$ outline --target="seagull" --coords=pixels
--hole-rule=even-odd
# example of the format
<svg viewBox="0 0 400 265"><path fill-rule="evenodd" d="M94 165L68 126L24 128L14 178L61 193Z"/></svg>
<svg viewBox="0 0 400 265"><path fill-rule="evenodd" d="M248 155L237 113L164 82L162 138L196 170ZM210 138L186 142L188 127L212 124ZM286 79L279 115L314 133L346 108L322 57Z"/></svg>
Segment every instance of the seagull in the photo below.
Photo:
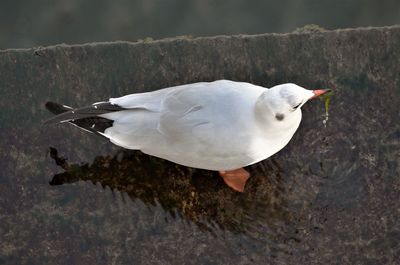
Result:
<svg viewBox="0 0 400 265"><path fill-rule="evenodd" d="M259 162L273 155L286 146L298 128L302 118L301 107L309 100L331 91L327 89L309 90L292 83L286 83L267 88L249 83L226 80L218 80L211 82L201 82L170 87L151 92L132 94L95 103L89 106L75 109L53 102L46 102L46 108L57 115L44 122L46 124L69 123L89 132L106 137L113 143L127 149L139 150L146 154L162 158L184 166L217 171L227 185L238 192L243 192L250 174L243 167Z"/></svg>

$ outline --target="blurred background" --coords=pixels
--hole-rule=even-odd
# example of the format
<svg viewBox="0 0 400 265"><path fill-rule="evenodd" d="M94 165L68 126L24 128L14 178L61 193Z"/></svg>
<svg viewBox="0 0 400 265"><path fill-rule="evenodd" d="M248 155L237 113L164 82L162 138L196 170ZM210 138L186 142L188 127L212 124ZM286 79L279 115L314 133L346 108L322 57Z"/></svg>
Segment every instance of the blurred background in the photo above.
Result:
<svg viewBox="0 0 400 265"><path fill-rule="evenodd" d="M0 49L43 46L61 43L82 43L98 41L111 41L122 40L133 41L150 37L154 39L184 35L203 36L222 34L250 34L272 32L289 32L308 24L317 24L324 28L329 29L366 26L379 26L400 24L400 0L282 0L278 1L262 0L108 0L1 0L0 7Z"/></svg>

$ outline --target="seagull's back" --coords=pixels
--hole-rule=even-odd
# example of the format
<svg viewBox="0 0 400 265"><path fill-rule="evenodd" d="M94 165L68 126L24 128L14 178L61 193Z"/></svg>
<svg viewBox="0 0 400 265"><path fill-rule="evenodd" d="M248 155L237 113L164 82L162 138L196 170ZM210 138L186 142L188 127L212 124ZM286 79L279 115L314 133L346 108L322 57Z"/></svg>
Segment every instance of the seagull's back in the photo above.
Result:
<svg viewBox="0 0 400 265"><path fill-rule="evenodd" d="M266 89L252 84L225 80L197 83L168 88L154 92L133 95L114 99L110 99L112 103L124 107L134 108L130 110L101 115L114 121L113 126L105 130L104 134L115 144L132 149L139 149L145 153L188 166L206 169L219 170L235 168L253 163L255 158L252 154L254 137L258 129L254 120L254 107L258 98Z"/></svg>

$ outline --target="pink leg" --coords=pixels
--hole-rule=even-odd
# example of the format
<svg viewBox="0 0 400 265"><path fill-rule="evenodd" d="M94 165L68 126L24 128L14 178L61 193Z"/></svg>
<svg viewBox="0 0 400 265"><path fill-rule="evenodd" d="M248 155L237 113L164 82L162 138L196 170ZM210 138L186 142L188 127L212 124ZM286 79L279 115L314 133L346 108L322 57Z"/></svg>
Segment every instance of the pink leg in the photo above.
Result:
<svg viewBox="0 0 400 265"><path fill-rule="evenodd" d="M220 176L223 178L225 183L230 187L235 190L239 192L243 192L246 182L250 176L249 172L242 168L239 168L239 169L227 171L219 171Z"/></svg>

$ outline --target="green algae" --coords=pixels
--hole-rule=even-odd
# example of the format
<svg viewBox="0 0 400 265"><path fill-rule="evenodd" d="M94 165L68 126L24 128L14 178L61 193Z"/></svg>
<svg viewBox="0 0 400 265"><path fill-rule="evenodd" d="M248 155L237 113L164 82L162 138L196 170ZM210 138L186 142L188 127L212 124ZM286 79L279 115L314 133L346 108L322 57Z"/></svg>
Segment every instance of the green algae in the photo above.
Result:
<svg viewBox="0 0 400 265"><path fill-rule="evenodd" d="M334 94L333 91L329 91L320 97L320 99L324 101L325 105L325 117L323 121L324 126L326 127L327 122L329 118L329 104L330 100Z"/></svg>

